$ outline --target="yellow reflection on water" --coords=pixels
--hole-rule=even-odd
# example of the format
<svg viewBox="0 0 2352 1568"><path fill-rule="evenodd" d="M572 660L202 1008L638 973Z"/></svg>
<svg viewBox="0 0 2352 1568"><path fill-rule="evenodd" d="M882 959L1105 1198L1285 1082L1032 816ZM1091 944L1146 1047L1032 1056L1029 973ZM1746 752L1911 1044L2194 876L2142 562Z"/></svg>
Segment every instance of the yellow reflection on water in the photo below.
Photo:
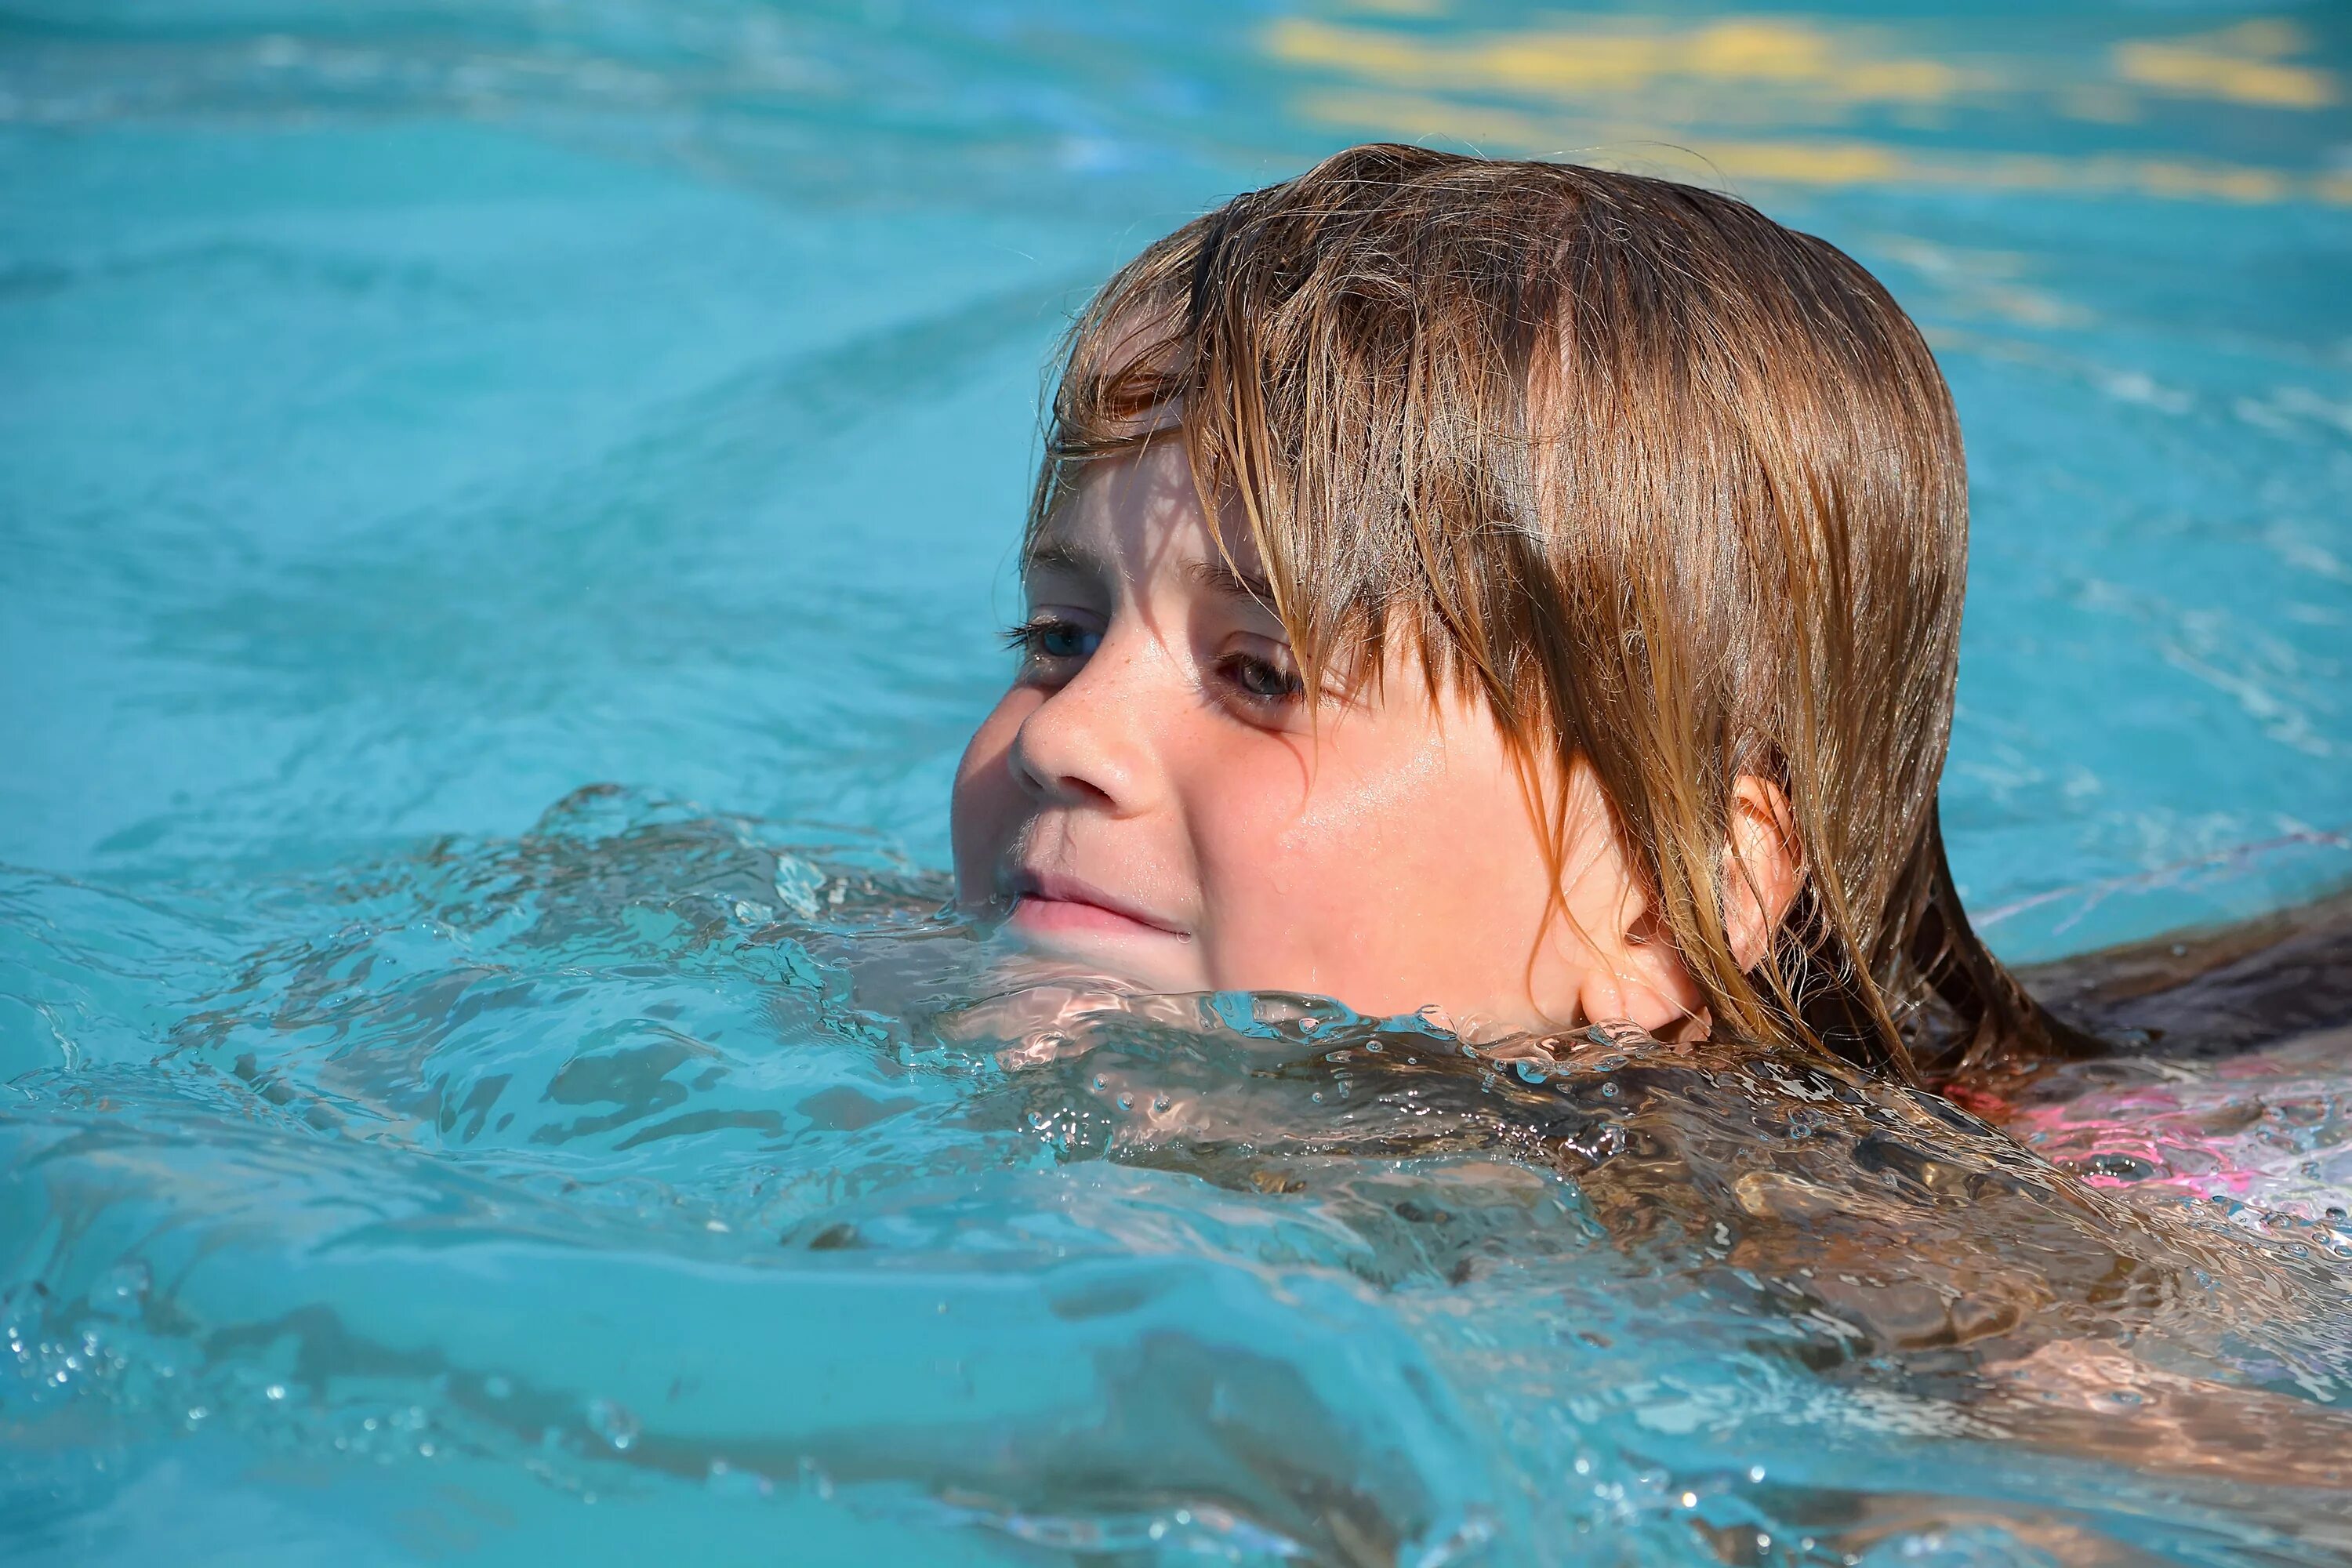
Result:
<svg viewBox="0 0 2352 1568"><path fill-rule="evenodd" d="M1643 91L1669 79L1801 88L1819 101L1927 103L1947 101L1971 81L1965 73L1936 58L1876 56L1857 46L1860 40L1810 23L1784 18L1730 18L1691 28L1660 28L1618 23L1549 28L1456 42L1302 20L1277 22L1265 34L1268 51L1288 64L1349 71L1361 77L1419 88L1626 93Z"/></svg>
<svg viewBox="0 0 2352 1568"><path fill-rule="evenodd" d="M2133 194L2168 198L2265 204L2301 198L2352 205L2352 174L2304 174L2264 167L2182 157L1936 152L1860 139L1766 139L1711 137L1465 104L1432 97L1365 90L1321 90L1299 94L1293 106L1304 119L1357 134L1463 142L1483 153L1569 157L1583 163L1667 174L1705 184L1754 182L1815 185L1907 184L2085 195Z"/></svg>
<svg viewBox="0 0 2352 1568"><path fill-rule="evenodd" d="M2287 63L2284 58L2304 52L2309 46L2306 37L2289 22L2273 20L2250 22L2210 34L2172 40L2127 42L2115 47L2115 73L2126 81L2173 93L2287 109L2311 110L2326 107L2340 99L2338 85L2331 73L2314 67Z"/></svg>
<svg viewBox="0 0 2352 1568"><path fill-rule="evenodd" d="M2352 173L2281 169L2174 153L1975 152L1830 132L1870 116L1916 129L2021 107L2089 123L2140 122L2150 104L2192 98L2294 112L2327 107L2342 96L2334 74L2292 58L2311 49L2310 39L2285 21L2252 21L2206 35L2124 41L2070 61L1930 52L1892 28L1783 17L1727 17L1692 26L1601 17L1463 37L1360 17L1347 22L1287 19L1266 27L1260 43L1275 62L1328 84L1302 89L1292 105L1305 120L1355 134L1459 142L1490 152L1534 153L1712 179L1822 185L1919 184L2077 194L2126 194L2242 204L2308 200L2352 205ZM1422 0L1373 0L1383 8Z"/></svg>

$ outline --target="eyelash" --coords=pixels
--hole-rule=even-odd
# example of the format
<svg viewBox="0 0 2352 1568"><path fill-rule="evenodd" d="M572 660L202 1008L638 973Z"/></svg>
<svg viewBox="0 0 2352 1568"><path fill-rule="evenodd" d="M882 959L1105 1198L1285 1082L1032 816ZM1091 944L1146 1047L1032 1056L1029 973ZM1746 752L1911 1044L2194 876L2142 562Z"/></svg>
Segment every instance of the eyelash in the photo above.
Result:
<svg viewBox="0 0 2352 1568"><path fill-rule="evenodd" d="M1003 634L1003 642L1007 648L1034 658L1067 658L1082 656L1071 654L1054 654L1043 646L1045 638L1057 632L1071 632L1082 637L1087 635L1085 628L1071 621L1060 617L1041 616L1008 627Z"/></svg>
<svg viewBox="0 0 2352 1568"><path fill-rule="evenodd" d="M1304 685L1297 672L1283 669L1271 662L1247 654L1231 654L1215 666L1246 702L1266 706L1288 706L1304 696ZM1044 646L1045 637L1063 631L1087 637L1086 628L1058 616L1041 616L1007 627L1003 635L1005 647L1032 658L1057 660L1084 657L1078 654L1052 652ZM1278 691L1254 690L1247 677L1261 671L1279 684Z"/></svg>
<svg viewBox="0 0 2352 1568"><path fill-rule="evenodd" d="M1304 694L1303 683L1296 672L1282 669L1266 660L1244 654L1234 654L1220 661L1217 668L1252 702L1272 705L1286 705L1297 701ZM1244 680L1242 672L1252 668L1266 672L1279 683L1280 689L1274 692L1263 692L1252 689Z"/></svg>

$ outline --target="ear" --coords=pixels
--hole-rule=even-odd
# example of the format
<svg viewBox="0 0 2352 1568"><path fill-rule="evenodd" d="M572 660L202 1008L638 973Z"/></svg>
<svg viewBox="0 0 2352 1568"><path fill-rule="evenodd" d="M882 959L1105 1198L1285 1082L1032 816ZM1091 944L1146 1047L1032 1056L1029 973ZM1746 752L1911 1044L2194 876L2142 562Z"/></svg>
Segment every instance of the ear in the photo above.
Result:
<svg viewBox="0 0 2352 1568"><path fill-rule="evenodd" d="M1742 971L1752 970L1764 959L1804 879L1804 866L1793 811L1779 784L1759 775L1743 773L1735 783L1724 858L1722 879L1725 925L1733 957Z"/></svg>
<svg viewBox="0 0 2352 1568"><path fill-rule="evenodd" d="M1629 1022L1664 1039L1705 1031L1709 1022L1704 992L1692 977L1645 896L1631 847L1622 837L1592 765L1580 755L1574 762L1567 784L1568 844L1563 870L1561 921L1553 935L1572 975L1573 1015L1591 1023Z"/></svg>

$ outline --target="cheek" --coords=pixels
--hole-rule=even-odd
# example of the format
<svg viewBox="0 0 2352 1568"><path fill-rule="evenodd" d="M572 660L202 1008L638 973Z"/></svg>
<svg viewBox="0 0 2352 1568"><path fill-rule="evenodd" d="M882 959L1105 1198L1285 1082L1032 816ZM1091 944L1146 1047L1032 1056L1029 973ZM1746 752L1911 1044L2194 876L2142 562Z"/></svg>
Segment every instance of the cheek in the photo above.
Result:
<svg viewBox="0 0 2352 1568"><path fill-rule="evenodd" d="M1362 974L1413 951L1411 942L1389 952L1393 911L1423 892L1444 862L1436 848L1449 829L1441 751L1349 746L1343 736L1326 735L1318 752L1300 742L1259 738L1209 770L1187 806L1202 868L1203 904L1210 913L1211 959L1220 986L1363 992Z"/></svg>
<svg viewBox="0 0 2352 1568"><path fill-rule="evenodd" d="M1404 1012L1429 1003L1490 1012L1514 1002L1546 913L1549 879L1539 837L1507 759L1470 744L1449 748L1433 737L1367 737L1352 748L1344 734L1328 740L1311 769L1304 757L1257 758L1225 769L1217 787L1204 787L1192 807L1212 937L1207 957L1219 987L1295 989L1328 994L1371 1012Z"/></svg>
<svg viewBox="0 0 2352 1568"><path fill-rule="evenodd" d="M1044 700L1033 689L1018 688L1007 692L975 731L959 763L951 800L950 828L959 901L971 906L992 898L997 865L1029 812L1028 798L1014 778L1009 762L1012 745L1024 720Z"/></svg>

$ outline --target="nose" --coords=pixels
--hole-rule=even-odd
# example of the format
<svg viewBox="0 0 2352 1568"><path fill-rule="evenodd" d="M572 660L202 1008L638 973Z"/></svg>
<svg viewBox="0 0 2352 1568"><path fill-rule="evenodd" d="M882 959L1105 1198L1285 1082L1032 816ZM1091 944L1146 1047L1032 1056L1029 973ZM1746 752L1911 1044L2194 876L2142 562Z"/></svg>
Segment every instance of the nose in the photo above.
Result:
<svg viewBox="0 0 2352 1568"><path fill-rule="evenodd" d="M1022 722L1010 748L1010 767L1025 790L1053 805L1105 810L1115 816L1129 815L1146 805L1150 776L1149 735L1155 712L1167 713L1170 706L1151 701L1153 668L1165 661L1145 638L1115 635L1106 638L1071 679L1051 692Z"/></svg>

